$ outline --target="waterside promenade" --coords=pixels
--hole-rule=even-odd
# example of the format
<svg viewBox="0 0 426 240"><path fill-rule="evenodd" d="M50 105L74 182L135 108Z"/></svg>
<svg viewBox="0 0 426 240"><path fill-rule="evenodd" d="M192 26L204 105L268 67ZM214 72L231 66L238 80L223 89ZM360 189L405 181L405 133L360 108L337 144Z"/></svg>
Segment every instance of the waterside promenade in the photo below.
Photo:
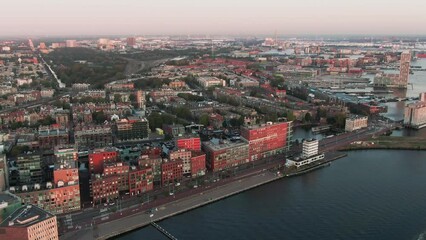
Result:
<svg viewBox="0 0 426 240"><path fill-rule="evenodd" d="M326 158L319 164L308 166L302 169L296 169L278 173L275 167L269 166L266 168L229 179L224 179L212 186L205 186L175 195L169 202L158 206L150 205L135 207L115 213L117 215L122 215L127 217L113 216L104 219L108 222L95 222L92 227L87 228L68 233L62 236L61 239L107 239L148 225L153 221L158 221L211 203L245 191L288 176L292 176L298 174L303 174L316 169L333 160L346 156L347 154L336 152L326 154ZM151 212L147 212L146 209L156 209ZM112 220L114 218L118 219Z"/></svg>
<svg viewBox="0 0 426 240"><path fill-rule="evenodd" d="M377 149L385 149L408 150L426 150L426 137L409 137L387 136L381 136L376 138L372 138L362 141L356 141L339 149L342 150L356 150Z"/></svg>

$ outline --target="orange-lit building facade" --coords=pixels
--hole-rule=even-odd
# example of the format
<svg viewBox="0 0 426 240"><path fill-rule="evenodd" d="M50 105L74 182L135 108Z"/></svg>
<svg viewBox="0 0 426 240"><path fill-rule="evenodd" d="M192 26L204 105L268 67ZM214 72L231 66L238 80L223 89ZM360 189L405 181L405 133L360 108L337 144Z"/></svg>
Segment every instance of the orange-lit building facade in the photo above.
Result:
<svg viewBox="0 0 426 240"><path fill-rule="evenodd" d="M34 189L31 191L24 191L14 192L14 194L20 197L23 204L32 204L37 206L41 208L54 214L61 214L81 210L80 197L80 192L79 183L71 185L65 185L61 187L53 188Z"/></svg>
<svg viewBox="0 0 426 240"><path fill-rule="evenodd" d="M118 155L117 151L106 149L97 149L99 150L95 150L92 154L91 152L88 157L89 161L89 169L91 174L102 174L104 169L104 163L109 163L116 162L118 157Z"/></svg>
<svg viewBox="0 0 426 240"><path fill-rule="evenodd" d="M192 155L190 162L191 164L191 176L194 177L205 175L206 169L206 156L204 153L200 152L193 152Z"/></svg>
<svg viewBox="0 0 426 240"><path fill-rule="evenodd" d="M79 183L79 179L78 170L77 168L64 168L62 169L55 169L53 173L54 175L54 184L59 187L60 187L61 183L65 185L65 184L72 183Z"/></svg>
<svg viewBox="0 0 426 240"><path fill-rule="evenodd" d="M147 167L145 168L134 168L130 170L129 175L129 192L131 196L140 194L153 190L153 181L154 177L153 175L152 168L151 167Z"/></svg>
<svg viewBox="0 0 426 240"><path fill-rule="evenodd" d="M128 186L129 180L129 166L120 162L116 162L118 163L114 163L106 164L104 167L104 176L113 176L113 175L118 177L118 187L119 191L128 191L129 189L129 184Z"/></svg>
<svg viewBox="0 0 426 240"><path fill-rule="evenodd" d="M181 160L174 160L176 161L171 161L163 162L161 166L161 174L162 184L163 186L172 183L180 181L183 177L183 161Z"/></svg>
<svg viewBox="0 0 426 240"><path fill-rule="evenodd" d="M5 221L0 224L0 239L9 240L58 240L59 238L58 234L57 217L48 212L44 211L38 207L29 205L16 210L16 211L9 216L9 221Z"/></svg>
<svg viewBox="0 0 426 240"><path fill-rule="evenodd" d="M118 176L112 176L102 177L98 175L97 176L93 176L91 180L91 195L94 204L111 201L119 197L118 180Z"/></svg>
<svg viewBox="0 0 426 240"><path fill-rule="evenodd" d="M274 123L268 122L267 124L259 125L246 126L241 128L241 136L249 142L249 151L250 161L254 161L273 155L284 152L287 148L287 140L291 135L291 123L289 122Z"/></svg>
<svg viewBox="0 0 426 240"><path fill-rule="evenodd" d="M201 141L199 137L181 137L176 140L176 145L178 148L179 149L184 149L192 151L200 151L201 149Z"/></svg>
<svg viewBox="0 0 426 240"><path fill-rule="evenodd" d="M227 169L233 168L238 166L249 162L249 145L244 141L233 142L227 141L219 142L210 141L206 142L203 142L203 149L206 154L206 167L213 171L221 171Z"/></svg>
<svg viewBox="0 0 426 240"><path fill-rule="evenodd" d="M190 174L191 170L191 152L184 149L180 149L176 151L170 151L169 156L169 162L172 162L178 160L182 160L183 165L182 170L184 175Z"/></svg>

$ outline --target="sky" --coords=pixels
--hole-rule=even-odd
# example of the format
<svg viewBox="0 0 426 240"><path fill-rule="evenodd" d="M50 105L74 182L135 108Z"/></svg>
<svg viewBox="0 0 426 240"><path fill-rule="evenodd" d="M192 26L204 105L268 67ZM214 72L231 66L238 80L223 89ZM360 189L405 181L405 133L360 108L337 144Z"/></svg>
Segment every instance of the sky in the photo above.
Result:
<svg viewBox="0 0 426 240"><path fill-rule="evenodd" d="M409 34L426 35L426 0L273 0L93 0L3 0L0 5L0 36L50 36L73 35L77 36L94 35L186 35L194 34L231 35L291 35L359 34L374 35L396 35Z"/></svg>

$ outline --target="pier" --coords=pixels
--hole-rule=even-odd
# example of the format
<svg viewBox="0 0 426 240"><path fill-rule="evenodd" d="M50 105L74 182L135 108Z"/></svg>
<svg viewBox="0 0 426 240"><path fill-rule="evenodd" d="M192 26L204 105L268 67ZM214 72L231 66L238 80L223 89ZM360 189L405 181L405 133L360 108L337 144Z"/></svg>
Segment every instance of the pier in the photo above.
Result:
<svg viewBox="0 0 426 240"><path fill-rule="evenodd" d="M175 237L159 225L157 223L153 222L151 222L151 225L164 235L168 238L172 240L177 240L177 238Z"/></svg>

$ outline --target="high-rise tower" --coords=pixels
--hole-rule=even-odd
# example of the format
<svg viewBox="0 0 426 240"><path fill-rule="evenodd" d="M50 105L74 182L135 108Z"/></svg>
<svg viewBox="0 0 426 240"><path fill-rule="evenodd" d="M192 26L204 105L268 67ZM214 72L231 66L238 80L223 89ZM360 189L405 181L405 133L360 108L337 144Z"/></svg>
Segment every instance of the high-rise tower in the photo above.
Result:
<svg viewBox="0 0 426 240"><path fill-rule="evenodd" d="M398 85L398 87L405 88L407 87L410 71L410 69L411 53L408 51L406 52L401 53L400 66L400 72L399 81L394 85Z"/></svg>

